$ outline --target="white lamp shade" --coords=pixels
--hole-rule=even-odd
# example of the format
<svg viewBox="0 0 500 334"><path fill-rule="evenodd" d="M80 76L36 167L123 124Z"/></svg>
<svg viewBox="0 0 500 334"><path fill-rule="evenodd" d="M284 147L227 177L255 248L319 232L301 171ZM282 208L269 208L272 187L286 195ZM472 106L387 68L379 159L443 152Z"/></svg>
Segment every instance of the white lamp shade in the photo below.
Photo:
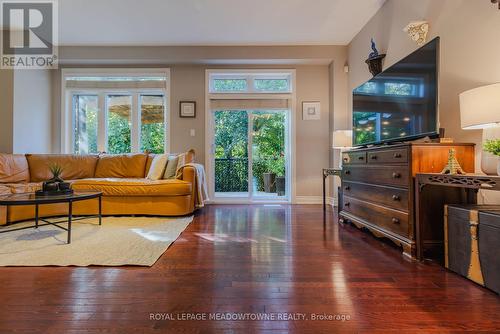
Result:
<svg viewBox="0 0 500 334"><path fill-rule="evenodd" d="M460 103L461 125L462 129L482 129L500 125L500 83L495 84L489 85L473 89L460 94Z"/></svg>
<svg viewBox="0 0 500 334"><path fill-rule="evenodd" d="M351 147L352 145L352 130L335 130L333 133L333 148L344 148Z"/></svg>

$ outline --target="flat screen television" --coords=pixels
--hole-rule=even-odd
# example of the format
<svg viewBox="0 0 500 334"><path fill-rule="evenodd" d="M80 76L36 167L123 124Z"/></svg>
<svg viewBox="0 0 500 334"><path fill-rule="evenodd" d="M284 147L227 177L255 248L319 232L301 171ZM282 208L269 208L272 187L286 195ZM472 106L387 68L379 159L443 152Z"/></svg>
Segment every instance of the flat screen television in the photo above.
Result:
<svg viewBox="0 0 500 334"><path fill-rule="evenodd" d="M438 80L439 38L436 38L408 56L357 88L353 92L353 143L355 147L413 140L427 136L435 137L439 134L438 113Z"/></svg>

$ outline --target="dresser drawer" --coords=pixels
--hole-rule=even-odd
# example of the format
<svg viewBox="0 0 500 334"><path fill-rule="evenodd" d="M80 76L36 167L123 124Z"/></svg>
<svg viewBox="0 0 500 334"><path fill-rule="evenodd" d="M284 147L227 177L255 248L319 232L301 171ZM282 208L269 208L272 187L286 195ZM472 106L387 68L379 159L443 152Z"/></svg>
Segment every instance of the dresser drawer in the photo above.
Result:
<svg viewBox="0 0 500 334"><path fill-rule="evenodd" d="M407 213L381 206L369 203L350 197L343 195L343 210L372 224L400 235L408 238L409 234L409 217Z"/></svg>
<svg viewBox="0 0 500 334"><path fill-rule="evenodd" d="M399 149L375 150L377 151L368 152L367 159L369 164L392 163L408 163L408 152L407 148L397 148Z"/></svg>
<svg viewBox="0 0 500 334"><path fill-rule="evenodd" d="M408 166L389 166L344 166L342 170L342 179L346 181L354 181L382 185L396 186L408 188L409 184L409 173Z"/></svg>
<svg viewBox="0 0 500 334"><path fill-rule="evenodd" d="M356 198L361 200L383 205L392 208L405 211L408 211L408 200L409 194L408 190L390 187L371 185L360 183L343 182L343 193L347 196Z"/></svg>
<svg viewBox="0 0 500 334"><path fill-rule="evenodd" d="M361 152L346 152L342 154L342 160L343 164L347 165L354 164L366 164L366 159L367 155L365 151Z"/></svg>

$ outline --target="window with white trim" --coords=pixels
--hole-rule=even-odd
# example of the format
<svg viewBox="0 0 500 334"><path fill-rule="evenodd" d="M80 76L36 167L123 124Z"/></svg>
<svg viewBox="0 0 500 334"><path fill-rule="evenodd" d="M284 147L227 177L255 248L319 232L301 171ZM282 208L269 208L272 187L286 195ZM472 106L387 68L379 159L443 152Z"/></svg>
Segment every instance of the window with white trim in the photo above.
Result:
<svg viewBox="0 0 500 334"><path fill-rule="evenodd" d="M63 94L64 104L62 131L63 151L67 153L86 154L102 152L116 154L142 152L161 153L168 152L168 107L167 109L169 70L146 70L142 72L138 70L117 70L89 70L63 71Z"/></svg>
<svg viewBox="0 0 500 334"><path fill-rule="evenodd" d="M291 82L292 82L290 73L269 72L259 73L240 73L223 72L219 73L211 73L209 79L209 93L215 94L220 93L238 94L253 93L291 93L293 88Z"/></svg>

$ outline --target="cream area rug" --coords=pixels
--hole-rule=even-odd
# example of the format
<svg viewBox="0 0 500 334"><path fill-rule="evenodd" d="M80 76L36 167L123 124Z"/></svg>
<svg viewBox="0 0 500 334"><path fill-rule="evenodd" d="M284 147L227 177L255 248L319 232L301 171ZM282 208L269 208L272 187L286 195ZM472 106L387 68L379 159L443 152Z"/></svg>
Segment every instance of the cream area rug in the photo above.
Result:
<svg viewBox="0 0 500 334"><path fill-rule="evenodd" d="M98 220L94 218L74 222L72 226L72 239L71 244L66 244L67 232L52 226L44 226L37 229L30 229L0 234L0 266L87 266L91 265L108 266L134 265L143 266L152 266L167 249L179 236L192 221L194 217L175 218L122 217L103 217L101 226L98 225ZM33 222L11 225L10 228L15 228L32 225ZM10 227L0 227L1 231ZM61 224L64 228L67 224Z"/></svg>

